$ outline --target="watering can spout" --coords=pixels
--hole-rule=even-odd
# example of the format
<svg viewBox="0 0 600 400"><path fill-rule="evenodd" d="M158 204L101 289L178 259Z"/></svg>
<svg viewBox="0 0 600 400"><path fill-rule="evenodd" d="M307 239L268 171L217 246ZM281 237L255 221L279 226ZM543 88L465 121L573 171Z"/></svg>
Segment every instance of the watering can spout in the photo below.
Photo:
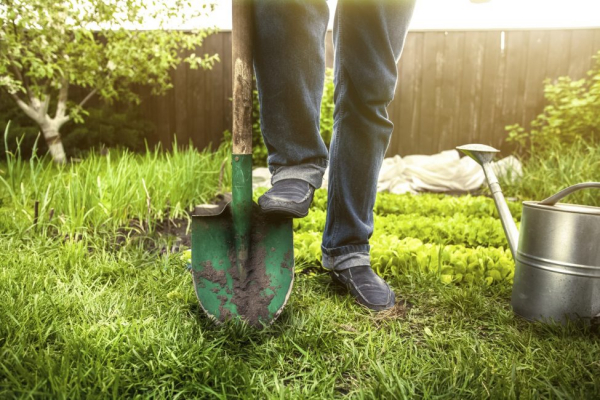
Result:
<svg viewBox="0 0 600 400"><path fill-rule="evenodd" d="M457 150L459 150L473 159L482 166L487 181L491 192L505 232L513 258L516 259L516 254L518 243L519 233L516 225L513 219L501 189L497 178L491 166L491 162L498 150L490 146L478 144L471 144L457 147Z"/></svg>

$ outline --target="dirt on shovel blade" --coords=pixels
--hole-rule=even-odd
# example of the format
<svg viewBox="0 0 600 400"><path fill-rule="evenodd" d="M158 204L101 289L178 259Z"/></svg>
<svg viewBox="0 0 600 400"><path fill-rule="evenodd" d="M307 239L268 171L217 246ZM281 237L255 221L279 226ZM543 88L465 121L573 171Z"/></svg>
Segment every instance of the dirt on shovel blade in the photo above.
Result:
<svg viewBox="0 0 600 400"><path fill-rule="evenodd" d="M216 261L206 261L201 263L202 268L192 270L193 280L197 291L204 290L206 281L216 284L221 287L211 290L214 294L221 292L221 288L226 288L228 296L221 295L217 297L220 301L218 321L223 322L234 318L240 317L250 325L256 327L261 327L265 324L269 324L278 315L281 310L274 315L268 309L277 292L288 289L273 285L274 279L268 274L268 252L275 252L276 248L266 248L265 241L269 226L280 224L282 220L274 220L262 214L256 206L253 210L252 233L249 254L249 258L246 264L246 277L242 280L237 267L237 257L232 237L228 244L229 250L227 256L230 266L226 270L212 264ZM288 270L293 276L293 247L284 255L276 269L280 270ZM222 224L229 224L230 213L225 212L223 217L215 217L222 219ZM226 306L228 302L236 306L237 315L233 314ZM228 276L232 281L232 286L228 286ZM218 263L223 266L223 260Z"/></svg>

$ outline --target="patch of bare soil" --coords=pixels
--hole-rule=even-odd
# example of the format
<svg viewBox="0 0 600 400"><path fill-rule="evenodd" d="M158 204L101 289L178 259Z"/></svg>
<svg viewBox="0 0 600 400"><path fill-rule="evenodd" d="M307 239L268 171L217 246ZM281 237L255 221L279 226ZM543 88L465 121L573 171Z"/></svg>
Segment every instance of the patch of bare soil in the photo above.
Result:
<svg viewBox="0 0 600 400"><path fill-rule="evenodd" d="M187 216L182 218L166 218L161 220L151 221L147 221L136 219L131 219L126 226L122 227L117 231L116 246L121 247L129 243L134 243L140 245L150 252L171 253L178 252L183 247L191 247L191 218Z"/></svg>
<svg viewBox="0 0 600 400"><path fill-rule="evenodd" d="M372 318L376 322L380 322L388 320L400 319L404 319L409 311L413 306L413 305L405 300L401 299L397 299L395 305L391 308L387 310L377 312Z"/></svg>
<svg viewBox="0 0 600 400"><path fill-rule="evenodd" d="M152 220L130 219L126 226L121 227L117 232L116 245L119 247L132 242L139 244L152 253L157 251L163 254L167 252L174 253L180 251L182 247L191 248L191 216L199 209L191 207L189 211L183 217L175 218L170 217L170 208L165 209L165 218L158 220ZM231 200L231 193L227 193L217 195L210 204L215 205L228 204Z"/></svg>

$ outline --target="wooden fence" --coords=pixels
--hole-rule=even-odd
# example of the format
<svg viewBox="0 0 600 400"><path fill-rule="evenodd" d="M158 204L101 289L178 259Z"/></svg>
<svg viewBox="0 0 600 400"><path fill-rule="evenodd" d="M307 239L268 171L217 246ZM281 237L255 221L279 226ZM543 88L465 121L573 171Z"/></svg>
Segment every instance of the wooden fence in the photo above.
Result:
<svg viewBox="0 0 600 400"><path fill-rule="evenodd" d="M577 79L584 77L593 64L592 56L600 50L600 29L574 29L568 30L452 31L411 31L408 35L402 58L399 64L399 79L395 99L387 109L395 127L387 155L431 154L466 143L477 142L505 148L505 126L518 123L528 127L531 120L544 109L543 81L567 75ZM231 129L231 32L222 32L208 38L200 51L219 54L221 61L210 71L191 70L184 64L172 73L174 88L161 98L145 95L142 102L143 114L156 125L161 142L168 147L176 133L179 143L192 141L199 148L220 142L224 130ZM330 33L327 38L327 64L332 67L333 57Z"/></svg>

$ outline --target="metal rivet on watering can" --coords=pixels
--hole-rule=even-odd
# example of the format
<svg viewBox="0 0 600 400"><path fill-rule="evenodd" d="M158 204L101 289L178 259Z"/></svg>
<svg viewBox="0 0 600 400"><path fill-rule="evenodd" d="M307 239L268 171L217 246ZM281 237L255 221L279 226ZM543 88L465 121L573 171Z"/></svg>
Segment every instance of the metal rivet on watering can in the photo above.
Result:
<svg viewBox="0 0 600 400"><path fill-rule="evenodd" d="M237 155L235 158L235 161L239 161L239 157Z"/></svg>

